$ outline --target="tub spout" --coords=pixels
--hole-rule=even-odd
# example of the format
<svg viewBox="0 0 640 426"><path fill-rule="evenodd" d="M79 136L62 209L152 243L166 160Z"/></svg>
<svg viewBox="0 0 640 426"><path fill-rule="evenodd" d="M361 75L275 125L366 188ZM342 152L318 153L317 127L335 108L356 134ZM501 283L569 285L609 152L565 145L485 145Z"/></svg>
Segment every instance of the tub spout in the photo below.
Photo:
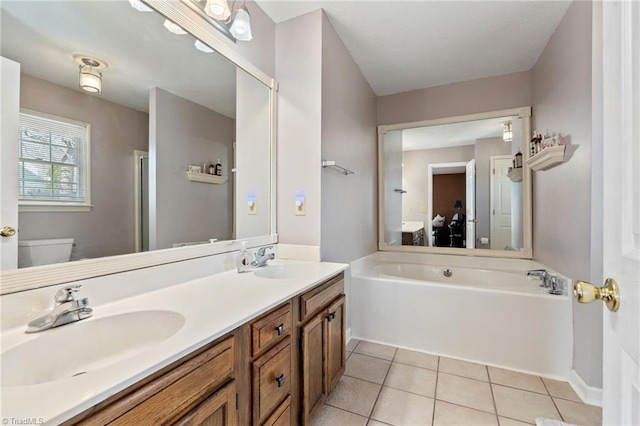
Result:
<svg viewBox="0 0 640 426"><path fill-rule="evenodd" d="M533 276L540 277L541 281L540 287L546 287L544 288L550 287L550 280L551 274L550 276L549 272L544 269L537 269L535 270L531 270L527 271L526 275L529 276Z"/></svg>

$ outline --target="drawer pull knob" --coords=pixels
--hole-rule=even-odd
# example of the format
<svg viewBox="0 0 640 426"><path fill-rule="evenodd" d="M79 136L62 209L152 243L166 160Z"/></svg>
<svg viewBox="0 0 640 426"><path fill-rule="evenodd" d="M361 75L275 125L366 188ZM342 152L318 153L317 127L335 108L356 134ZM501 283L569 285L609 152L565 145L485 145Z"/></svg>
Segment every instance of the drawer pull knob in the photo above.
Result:
<svg viewBox="0 0 640 426"><path fill-rule="evenodd" d="M276 333L277 331L278 336L282 335L284 331L284 324L281 324L276 327L275 326Z"/></svg>
<svg viewBox="0 0 640 426"><path fill-rule="evenodd" d="M278 387L282 387L282 386L284 382L284 378L285 378L284 374L281 374L281 375L275 378L275 380L277 384Z"/></svg>
<svg viewBox="0 0 640 426"><path fill-rule="evenodd" d="M335 312L330 313L327 317L327 319L329 322L333 320L334 318L335 320Z"/></svg>

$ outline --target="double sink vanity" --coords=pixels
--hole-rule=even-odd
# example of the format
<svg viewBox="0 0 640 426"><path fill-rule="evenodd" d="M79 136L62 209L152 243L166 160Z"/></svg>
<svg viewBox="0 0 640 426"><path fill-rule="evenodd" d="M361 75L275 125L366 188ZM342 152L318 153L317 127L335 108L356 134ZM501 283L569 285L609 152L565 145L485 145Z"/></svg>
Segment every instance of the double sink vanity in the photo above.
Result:
<svg viewBox="0 0 640 426"><path fill-rule="evenodd" d="M2 418L31 419L48 424L206 424L276 425L308 424L342 375L345 365L345 327L344 264L317 262L279 262L242 275L232 270L93 306L93 317L36 333L26 333L26 323L2 333ZM38 290L52 295L56 292L50 287Z"/></svg>

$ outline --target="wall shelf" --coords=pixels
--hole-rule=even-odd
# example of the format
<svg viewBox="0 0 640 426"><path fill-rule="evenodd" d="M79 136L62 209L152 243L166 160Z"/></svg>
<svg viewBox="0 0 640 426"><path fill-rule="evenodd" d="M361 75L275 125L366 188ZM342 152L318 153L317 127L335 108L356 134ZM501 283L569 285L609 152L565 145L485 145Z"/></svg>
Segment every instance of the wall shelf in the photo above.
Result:
<svg viewBox="0 0 640 426"><path fill-rule="evenodd" d="M564 161L565 146L555 146L544 149L535 155L530 158L526 160L527 164L535 171L545 170L550 168Z"/></svg>
<svg viewBox="0 0 640 426"><path fill-rule="evenodd" d="M187 176L190 181L205 183L214 184L222 184L226 183L228 178L224 176L219 176L202 173L186 172Z"/></svg>
<svg viewBox="0 0 640 426"><path fill-rule="evenodd" d="M522 181L522 168L515 168L508 173L507 176L510 180L514 182L518 182Z"/></svg>

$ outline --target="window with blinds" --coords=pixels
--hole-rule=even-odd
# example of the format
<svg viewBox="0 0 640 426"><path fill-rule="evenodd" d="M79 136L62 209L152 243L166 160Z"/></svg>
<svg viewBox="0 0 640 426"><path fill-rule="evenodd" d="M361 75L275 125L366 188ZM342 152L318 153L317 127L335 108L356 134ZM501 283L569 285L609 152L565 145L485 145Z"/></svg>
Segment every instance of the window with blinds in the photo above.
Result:
<svg viewBox="0 0 640 426"><path fill-rule="evenodd" d="M89 180L88 171L89 136L89 125L42 114L21 111L20 116L19 151L19 199L22 204L51 205L86 205L91 203L88 197Z"/></svg>

